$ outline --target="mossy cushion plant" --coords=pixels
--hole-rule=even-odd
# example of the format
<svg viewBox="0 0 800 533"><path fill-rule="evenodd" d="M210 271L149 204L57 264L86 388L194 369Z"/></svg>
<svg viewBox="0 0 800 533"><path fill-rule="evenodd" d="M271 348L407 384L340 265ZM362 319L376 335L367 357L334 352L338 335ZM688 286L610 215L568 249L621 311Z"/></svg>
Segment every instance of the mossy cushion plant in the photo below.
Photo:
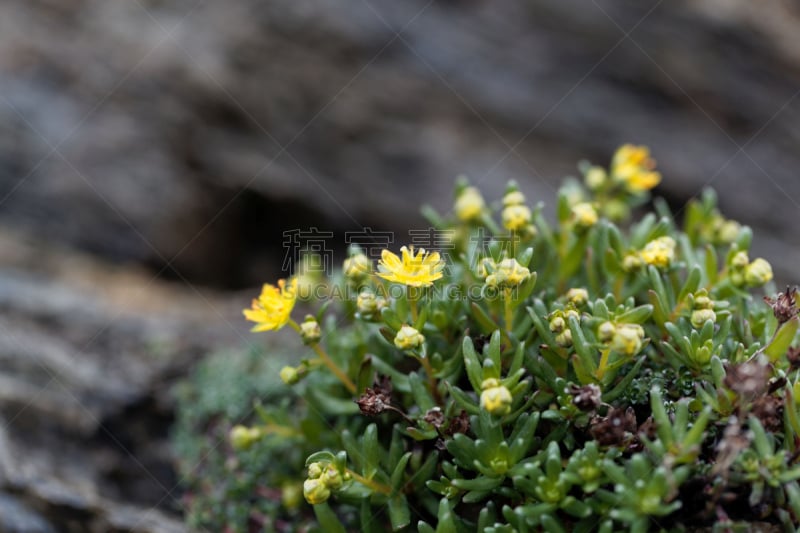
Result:
<svg viewBox="0 0 800 533"><path fill-rule="evenodd" d="M541 204L532 207L512 182L497 206L488 205L477 188L459 181L452 213L444 216L424 210L444 244L438 252L403 246L398 254L385 249L376 264L355 248L339 273L325 280L303 275L266 287L245 313L257 332L291 326L310 349L300 364L279 372L297 416L280 418L285 426L278 428L266 409L263 422L231 429L231 446L244 456L261 440L293 438L294 449L307 451L305 465L296 465L296 480L323 531L419 530L423 532L494 531L676 531L714 525L722 531L747 522L792 529L800 522L800 407L798 320L794 289L776 294L768 261L750 258L751 230L721 216L709 190L686 206L678 223L663 201L647 202L661 178L646 147L625 145L616 152L608 169L581 163L582 180L567 180L558 193L555 225L545 220ZM316 296L317 314L297 323L292 317L295 302L303 294ZM651 204L654 212L629 220ZM270 469L260 473L269 484Z"/></svg>

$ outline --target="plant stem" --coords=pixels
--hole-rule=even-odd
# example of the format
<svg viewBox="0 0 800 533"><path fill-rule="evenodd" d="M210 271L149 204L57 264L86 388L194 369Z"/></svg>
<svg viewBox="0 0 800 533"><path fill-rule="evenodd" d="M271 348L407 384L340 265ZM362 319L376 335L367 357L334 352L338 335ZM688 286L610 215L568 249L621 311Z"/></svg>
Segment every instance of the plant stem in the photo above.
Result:
<svg viewBox="0 0 800 533"><path fill-rule="evenodd" d="M407 298L409 302L411 314L412 321L415 326L418 318L417 299L419 295L415 287L407 286Z"/></svg>
<svg viewBox="0 0 800 533"><path fill-rule="evenodd" d="M513 319L511 295L511 289L505 287L504 292L504 319L507 331L510 333L512 330L512 325Z"/></svg>
<svg viewBox="0 0 800 533"><path fill-rule="evenodd" d="M357 390L356 386L352 381L330 357L319 344L316 344L311 347L319 357L323 364L329 368L334 375L338 378L351 394L356 394ZM301 332L300 326L293 320L289 320L289 325L299 333Z"/></svg>
<svg viewBox="0 0 800 533"><path fill-rule="evenodd" d="M596 373L595 371L595 376L598 380L602 380L603 377L607 368L611 350L610 349L606 349L601 351L601 357Z"/></svg>
<svg viewBox="0 0 800 533"><path fill-rule="evenodd" d="M376 492L379 492L386 495L390 495L392 493L392 489L386 485L374 481L374 480L366 478L347 468L346 471L354 480L371 489Z"/></svg>
<svg viewBox="0 0 800 533"><path fill-rule="evenodd" d="M417 357L425 371L428 378L428 387L429 391L437 403L441 405L442 401L437 386L436 380L433 374L433 369L428 358L425 356Z"/></svg>

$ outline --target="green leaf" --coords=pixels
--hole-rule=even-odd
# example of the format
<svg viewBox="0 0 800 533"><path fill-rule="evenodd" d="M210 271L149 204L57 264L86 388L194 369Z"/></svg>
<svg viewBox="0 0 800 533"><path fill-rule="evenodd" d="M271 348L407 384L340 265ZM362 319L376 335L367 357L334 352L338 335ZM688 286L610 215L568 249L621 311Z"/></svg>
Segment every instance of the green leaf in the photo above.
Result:
<svg viewBox="0 0 800 533"><path fill-rule="evenodd" d="M419 533L436 533L432 526L431 526L426 522L420 520L417 524L418 532Z"/></svg>
<svg viewBox="0 0 800 533"><path fill-rule="evenodd" d="M313 506L314 512L322 531L326 533L346 533L346 530L335 513L331 509L327 502L324 502Z"/></svg>
<svg viewBox="0 0 800 533"><path fill-rule="evenodd" d="M398 494L388 499L387 503L392 530L395 531L402 529L410 524L411 517L407 499L405 495L402 494Z"/></svg>
<svg viewBox="0 0 800 533"><path fill-rule="evenodd" d="M335 459L334 454L329 451L318 451L308 456L305 463L306 467L315 462L322 462L333 463Z"/></svg>
<svg viewBox="0 0 800 533"><path fill-rule="evenodd" d="M454 516L447 497L440 500L438 511L438 524L436 529L436 533L457 533L457 529Z"/></svg>
<svg viewBox="0 0 800 533"><path fill-rule="evenodd" d="M375 423L371 423L367 427L362 438L362 451L364 463L363 468L363 475L368 479L372 479L379 468L381 451L378 442L377 431L377 427Z"/></svg>
<svg viewBox="0 0 800 533"><path fill-rule="evenodd" d="M595 358L596 358L596 349L593 344L589 343L586 339L578 319L573 316L568 316L568 322L572 337L573 342L573 346L580 361L581 370L594 376L597 369Z"/></svg>
<svg viewBox="0 0 800 533"><path fill-rule="evenodd" d="M498 369L502 366L501 353L501 335L499 329L492 333L488 347L488 356L494 364Z"/></svg>
<svg viewBox="0 0 800 533"><path fill-rule="evenodd" d="M718 275L718 258L717 253L714 247L710 245L705 246L704 262L705 272L708 284L712 286L717 283Z"/></svg>
<svg viewBox="0 0 800 533"><path fill-rule="evenodd" d="M448 384L450 394L457 405L461 408L467 411L468 414L473 415L477 415L480 411L478 404L466 393L459 388Z"/></svg>
<svg viewBox="0 0 800 533"><path fill-rule="evenodd" d="M797 333L800 322L800 317L796 316L781 325L771 341L764 349L764 352L768 357L771 362L775 362L786 354Z"/></svg>
<svg viewBox="0 0 800 533"><path fill-rule="evenodd" d="M626 323L643 324L653 313L654 309L653 305L645 304L647 305L642 305L629 310L617 316L616 319L618 323Z"/></svg>
<svg viewBox="0 0 800 533"><path fill-rule="evenodd" d="M381 310L381 314L384 322L393 330L397 331L401 328L403 324L403 320L399 317L395 311L389 307L385 307Z"/></svg>
<svg viewBox="0 0 800 533"><path fill-rule="evenodd" d="M473 479L456 479L452 480L452 485L459 489L471 491L489 491L494 489L502 484L505 478L501 477L493 477L480 476Z"/></svg>
<svg viewBox="0 0 800 533"><path fill-rule="evenodd" d="M397 493L401 489L404 482L405 470L412 453L407 451L401 458L395 467L391 475L390 481L390 485L394 493Z"/></svg>
<svg viewBox="0 0 800 533"><path fill-rule="evenodd" d="M612 402L628 389L630 385L638 374L639 370L647 358L641 356L636 362L631 370L609 391L603 393L602 398L604 402L608 403Z"/></svg>
<svg viewBox="0 0 800 533"><path fill-rule="evenodd" d="M489 316L484 309L475 302L471 302L472 316L483 334L487 334L499 328L498 324L493 320Z"/></svg>
<svg viewBox="0 0 800 533"><path fill-rule="evenodd" d="M481 392L482 376L482 366L474 349L474 345L472 339L467 335L462 342L462 350L466 372L469 380L475 392Z"/></svg>
<svg viewBox="0 0 800 533"><path fill-rule="evenodd" d="M419 408L424 413L436 405L436 403L429 393L426 385L420 376L415 372L411 372L408 376L410 385L414 400Z"/></svg>
<svg viewBox="0 0 800 533"><path fill-rule="evenodd" d="M372 507L368 498L366 498L361 502L360 515L360 531L371 533L379 533L385 530L385 526L382 525L380 520L376 518L376 514Z"/></svg>
<svg viewBox="0 0 800 533"><path fill-rule="evenodd" d="M697 291L701 282L702 272L700 266L695 264L691 269L677 299L678 302L682 302L691 294Z"/></svg>

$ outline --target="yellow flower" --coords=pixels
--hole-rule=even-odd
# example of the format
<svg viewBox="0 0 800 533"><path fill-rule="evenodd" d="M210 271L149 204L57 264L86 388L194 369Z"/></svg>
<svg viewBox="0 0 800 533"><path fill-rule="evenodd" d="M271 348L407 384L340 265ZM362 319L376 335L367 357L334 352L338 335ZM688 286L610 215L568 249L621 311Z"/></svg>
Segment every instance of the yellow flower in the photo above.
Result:
<svg viewBox="0 0 800 533"><path fill-rule="evenodd" d="M674 260L676 243L674 239L668 236L662 236L647 243L644 248L640 253L640 257L645 263L661 268L665 268L671 265Z"/></svg>
<svg viewBox="0 0 800 533"><path fill-rule="evenodd" d="M288 322L297 297L297 278L292 278L287 286L285 280L278 280L278 288L270 284L265 284L258 299L253 299L251 308L242 311L247 320L257 323L251 330L255 332L281 329Z"/></svg>
<svg viewBox="0 0 800 533"><path fill-rule="evenodd" d="M531 222L532 214L530 208L521 204L516 204L505 207L502 212L502 221L505 228L512 231L521 231L527 229Z"/></svg>
<svg viewBox="0 0 800 533"><path fill-rule="evenodd" d="M479 190L474 187L465 187L455 201L454 210L459 219L466 222L480 217L485 206L484 200Z"/></svg>
<svg viewBox="0 0 800 533"><path fill-rule="evenodd" d="M440 279L443 275L442 271L445 265L438 252L426 253L424 249L420 249L415 255L413 246L409 248L403 246L401 250L402 259L388 250L383 250L379 267L378 276L387 280L415 287L422 287L429 286L436 280Z"/></svg>
<svg viewBox="0 0 800 533"><path fill-rule="evenodd" d="M660 183L661 179L661 173L653 171L649 171L647 172L637 172L629 176L627 179L626 185L629 192L636 193L643 192L652 189Z"/></svg>
<svg viewBox="0 0 800 533"><path fill-rule="evenodd" d="M640 193L651 189L660 183L661 175L653 170L656 164L655 160L650 157L649 149L644 146L637 146L626 144L619 148L612 159L611 173L615 181L623 183L628 191L632 193Z"/></svg>

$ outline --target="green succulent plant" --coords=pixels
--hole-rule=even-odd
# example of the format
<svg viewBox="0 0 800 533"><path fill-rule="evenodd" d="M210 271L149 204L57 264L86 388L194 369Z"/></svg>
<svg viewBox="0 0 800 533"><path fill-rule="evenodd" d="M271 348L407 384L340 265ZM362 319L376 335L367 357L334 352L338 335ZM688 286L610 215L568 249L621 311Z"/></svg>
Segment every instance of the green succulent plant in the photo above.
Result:
<svg viewBox="0 0 800 533"><path fill-rule="evenodd" d="M656 531L755 521L793 528L800 524L800 434L798 312L793 288L776 295L769 262L748 258L753 232L720 214L711 190L687 204L680 225L661 199L650 202L650 190L662 180L646 148L626 145L616 153L608 169L581 163L582 181L568 180L558 194L555 225L545 219L541 204L531 207L513 182L496 210L467 181L458 182L453 214L443 215L424 208L434 230L447 237L439 252L404 246L399 256L385 249L376 268L361 248L353 248L342 270L326 279L295 278L266 287L245 313L259 331L292 326L308 347L307 358L281 371L283 403L264 397L259 422L239 427L229 423L230 448L238 460L226 476L258 475L262 486L281 486L289 469L323 531L381 531L413 529L425 532L496 531ZM300 298L305 292L325 296L311 302L318 312L299 325L290 316ZM272 509L288 529L304 527L309 515L294 508ZM292 449L277 475L256 460L283 454L280 442ZM244 492L253 509L258 508L259 492ZM264 531L278 528L275 521L262 521ZM752 297L755 290L774 297L764 300Z"/></svg>

